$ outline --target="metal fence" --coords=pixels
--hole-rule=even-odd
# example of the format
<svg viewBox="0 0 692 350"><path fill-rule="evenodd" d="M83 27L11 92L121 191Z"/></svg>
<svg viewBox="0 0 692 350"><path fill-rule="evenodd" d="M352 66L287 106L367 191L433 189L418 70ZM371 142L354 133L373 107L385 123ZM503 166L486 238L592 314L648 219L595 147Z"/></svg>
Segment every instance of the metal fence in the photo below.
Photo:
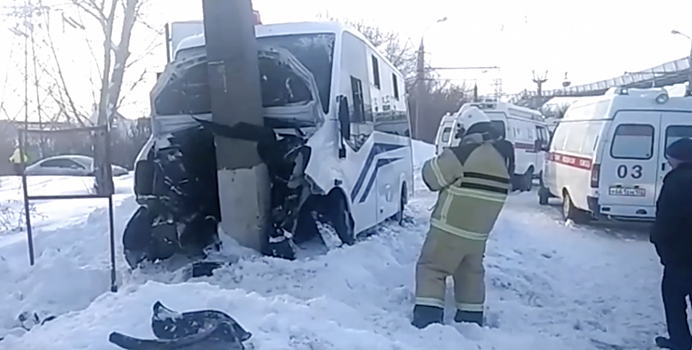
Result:
<svg viewBox="0 0 692 350"><path fill-rule="evenodd" d="M30 195L28 192L27 177L24 171L21 172L21 177L23 192L25 217L29 259L30 265L34 266L35 260L33 234L32 230L30 206L32 201L57 200L92 199L99 198L108 200L110 253L110 271L111 283L110 288L112 292L117 292L117 280L115 260L115 240L113 199L114 189L112 177L112 167L111 162L109 129L108 125L92 127L47 130L43 129L30 129L28 123L22 128L18 128L18 145L21 156L21 168L26 170L25 154L27 134L37 134L41 135L61 133L66 134L74 134L87 133L91 135L93 140L99 140L97 136L101 136L100 140L105 140L105 145L99 145L98 142L94 142L94 151L98 147L105 147L105 171L107 179L110 185L107 185L96 193L63 195Z"/></svg>

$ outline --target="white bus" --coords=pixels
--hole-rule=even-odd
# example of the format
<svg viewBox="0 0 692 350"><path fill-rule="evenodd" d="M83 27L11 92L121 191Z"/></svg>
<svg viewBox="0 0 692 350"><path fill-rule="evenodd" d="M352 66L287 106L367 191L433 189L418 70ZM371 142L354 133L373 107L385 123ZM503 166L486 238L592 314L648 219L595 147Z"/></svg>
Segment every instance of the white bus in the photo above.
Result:
<svg viewBox="0 0 692 350"><path fill-rule="evenodd" d="M389 219L401 220L404 207L413 194L413 172L410 124L405 94L404 77L362 34L342 24L330 22L306 22L281 24L257 25L255 29L259 52L265 125L271 127L279 140L300 145L309 149L305 160L289 164L287 168L302 177L299 188L290 188L290 194L300 198L292 208L285 208L288 198L280 201L290 224L281 226L292 232L295 240L301 233L300 222L311 213L327 219L345 244L354 242L356 235ZM176 142L175 133L193 133L201 128L194 118L211 121L211 105L207 80L206 56L204 36L200 34L182 39L173 52L173 61L159 79L152 93L152 136L136 160L135 191L141 204L150 198L156 187L156 155L159 150ZM191 22L186 22L186 30L195 32ZM198 32L204 31L200 20ZM203 153L213 155L213 148Z"/></svg>

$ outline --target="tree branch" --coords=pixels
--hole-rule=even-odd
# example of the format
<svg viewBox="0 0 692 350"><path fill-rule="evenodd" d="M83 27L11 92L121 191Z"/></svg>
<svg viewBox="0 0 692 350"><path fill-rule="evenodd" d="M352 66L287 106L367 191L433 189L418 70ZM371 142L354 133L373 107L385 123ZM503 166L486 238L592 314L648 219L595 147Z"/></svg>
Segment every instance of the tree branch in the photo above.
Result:
<svg viewBox="0 0 692 350"><path fill-rule="evenodd" d="M48 44L50 50L54 61L55 61L56 66L60 84L63 92L73 113L80 123L81 126L85 126L82 122L77 116L79 115L75 102L71 95L67 85L63 71L59 58L55 49L55 45L51 34L49 16L43 16L46 29ZM43 1L39 0L39 5L43 6L42 2Z"/></svg>
<svg viewBox="0 0 692 350"><path fill-rule="evenodd" d="M102 28L106 28L106 22L107 18L105 16L104 12L103 7L99 8L96 4L94 0L85 1L79 0L72 0L72 3L83 11L91 16L98 21Z"/></svg>

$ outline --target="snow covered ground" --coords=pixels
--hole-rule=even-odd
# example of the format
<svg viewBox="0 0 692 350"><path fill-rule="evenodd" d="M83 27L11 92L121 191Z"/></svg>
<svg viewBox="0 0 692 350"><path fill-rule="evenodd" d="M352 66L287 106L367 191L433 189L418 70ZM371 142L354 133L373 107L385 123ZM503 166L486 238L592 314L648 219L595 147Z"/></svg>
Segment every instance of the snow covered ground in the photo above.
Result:
<svg viewBox="0 0 692 350"><path fill-rule="evenodd" d="M62 201L37 204L36 209L42 216L35 221L36 267L28 267L24 232L0 232L0 338L1 350L96 350L117 349L106 340L111 330L146 338L153 336L149 326L152 304L158 300L179 311L207 308L223 309L254 335L247 343L255 350L320 349L398 349L515 349L643 349L651 347L653 336L664 331L658 283L661 271L652 247L644 238L624 239L588 228L567 226L555 219L552 209L538 208L535 192L512 196L495 228L486 254L488 327L482 329L471 325L435 325L419 331L408 324L413 300L414 265L427 228L429 211L436 198L419 183L409 211L415 222L406 227L385 226L380 233L358 244L292 262L259 256L227 243L222 254L240 257L232 267L217 270L216 276L188 281L180 274L161 273L153 275L130 274L118 253L120 292L109 293L107 217L105 203L90 201ZM136 207L129 189L132 178L117 179L116 228L119 233ZM51 191L83 191L87 180L56 178L30 180L31 193ZM21 329L16 316L25 311L59 317L27 332ZM0 184L0 201L22 198L17 179L4 179ZM413 153L418 165L434 154L433 146L418 143ZM453 301L448 302L448 316L453 315Z"/></svg>

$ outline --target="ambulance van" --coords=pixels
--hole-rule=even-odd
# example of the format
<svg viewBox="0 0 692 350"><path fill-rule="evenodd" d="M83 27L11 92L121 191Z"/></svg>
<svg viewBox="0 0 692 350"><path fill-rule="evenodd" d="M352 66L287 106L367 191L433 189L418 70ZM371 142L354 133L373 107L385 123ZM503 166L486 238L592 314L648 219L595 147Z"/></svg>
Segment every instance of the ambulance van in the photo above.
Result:
<svg viewBox="0 0 692 350"><path fill-rule="evenodd" d="M464 104L456 114L458 120L463 113L471 108L477 108L487 115L493 125L500 133L504 139L513 144L515 151L515 169L512 175L512 189L523 191L531 191L534 178L540 178L545 156L543 151L549 143L549 131L543 115L539 111L499 101L487 100ZM455 136L460 127L459 123L455 123L451 134ZM450 146L457 146L460 140L452 137Z"/></svg>
<svg viewBox="0 0 692 350"><path fill-rule="evenodd" d="M664 177L670 168L665 156L665 148L677 139L692 137L692 97L670 97L665 89L640 89L612 88L602 96L584 98L571 105L557 127L549 146L538 195L540 204L546 205L551 197L559 198L562 202L563 217L580 223L594 218L633 221L648 221L654 219L657 199Z"/></svg>
<svg viewBox="0 0 692 350"><path fill-rule="evenodd" d="M436 152L436 156L442 153L443 149L449 147L451 143L452 135L452 130L456 119L455 114L447 113L442 118L439 125L435 140Z"/></svg>

